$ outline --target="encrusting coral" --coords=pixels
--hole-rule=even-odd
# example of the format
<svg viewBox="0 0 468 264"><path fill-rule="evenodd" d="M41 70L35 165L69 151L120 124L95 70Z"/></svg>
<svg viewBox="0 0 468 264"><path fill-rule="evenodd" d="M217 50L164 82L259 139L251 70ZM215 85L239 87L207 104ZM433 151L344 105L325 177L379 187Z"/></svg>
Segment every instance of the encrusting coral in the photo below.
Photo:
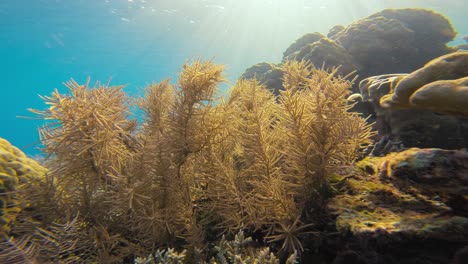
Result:
<svg viewBox="0 0 468 264"><path fill-rule="evenodd" d="M39 192L49 201L46 207L39 198L33 205L36 214L47 215L46 222L37 221L19 225L21 230L11 229L22 239L8 255L26 260L49 259L67 262L80 261L93 261L114 263L146 256L162 248L185 248L188 262L203 252L206 260L210 259L210 244L223 234L230 236L241 230L257 236L258 243L269 243L272 249L281 250L280 259L284 262L291 253L303 251L302 237L319 235L311 227L324 221L326 199L333 193L332 178L353 173L353 163L370 142L371 130L365 119L349 111L352 106L346 99L350 92L351 82L330 72L312 67L305 63L289 62L282 68L286 90L277 96L255 80L238 80L226 101L217 94L217 85L224 80L221 66L208 61L198 60L183 66L176 85L171 84L168 80L149 85L138 104L144 112L144 123L138 126L137 122L129 118L133 101L124 94L121 86L108 87L99 83L93 88L87 83L80 85L73 81L67 82L69 94L60 94L57 90L44 99L49 108L44 110L31 110L48 122L40 132L47 159L45 163L49 170ZM52 249L49 241L53 236L57 242Z"/></svg>

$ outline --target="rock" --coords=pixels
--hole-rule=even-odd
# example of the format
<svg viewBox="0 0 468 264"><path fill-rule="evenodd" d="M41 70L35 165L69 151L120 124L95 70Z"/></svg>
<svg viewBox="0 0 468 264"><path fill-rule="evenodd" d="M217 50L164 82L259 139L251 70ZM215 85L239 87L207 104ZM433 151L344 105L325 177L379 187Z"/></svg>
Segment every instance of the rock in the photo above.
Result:
<svg viewBox="0 0 468 264"><path fill-rule="evenodd" d="M36 162L36 161L27 157L24 153L4 139L0 138L0 239L6 237L11 229L12 225L22 208L20 203L17 199L16 191L20 186L33 180L36 178L43 178L47 170Z"/></svg>
<svg viewBox="0 0 468 264"><path fill-rule="evenodd" d="M427 149L412 148L402 152L389 154L386 158L386 162L382 164L380 170L381 172L380 177L383 179L390 177L396 177L404 181L408 180L417 184L421 184L420 189L437 190L432 195L437 193L447 195L447 192L457 195L461 195L468 194L468 152L461 150L446 150L433 148Z"/></svg>
<svg viewBox="0 0 468 264"><path fill-rule="evenodd" d="M347 250L339 253L334 260L332 264L366 264L367 262L356 252L351 250Z"/></svg>
<svg viewBox="0 0 468 264"><path fill-rule="evenodd" d="M388 234L406 232L413 236L418 236L423 232L429 231L420 229L417 225L423 222L438 232L443 232L442 227L449 224L453 221L467 227L463 234L453 233L451 238L447 233L445 239L456 240L461 237L468 235L468 211L462 211L449 206L454 197L459 197L468 203L468 152L461 150L426 149L412 148L398 153L393 153L381 158L367 158L358 164L365 176L365 183L359 179L349 181L349 189L347 194L334 198L329 205L339 216L337 222L338 229L349 228L351 232L356 233L372 231L381 231ZM439 233L429 234L424 233L426 237L439 236ZM400 222L403 218L406 222Z"/></svg>
<svg viewBox="0 0 468 264"><path fill-rule="evenodd" d="M401 142L403 146L407 148L414 147L431 148L458 149L468 147L468 120L467 118L446 114L441 114L429 110L409 109L384 109L382 116L384 126L386 130L385 134L389 135L392 140Z"/></svg>

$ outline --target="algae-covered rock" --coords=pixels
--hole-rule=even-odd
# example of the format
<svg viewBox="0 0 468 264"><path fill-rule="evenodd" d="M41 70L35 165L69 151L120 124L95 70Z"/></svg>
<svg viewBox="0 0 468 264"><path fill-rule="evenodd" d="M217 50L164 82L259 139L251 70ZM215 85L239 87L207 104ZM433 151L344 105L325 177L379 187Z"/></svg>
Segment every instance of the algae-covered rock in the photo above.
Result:
<svg viewBox="0 0 468 264"><path fill-rule="evenodd" d="M416 53L416 47L412 46L413 36L411 29L407 28L399 21L378 16L379 17L367 18L359 21L352 24L338 34L333 38L344 47L359 64L365 65L370 73L381 72L393 72L393 69L387 69L395 64L399 57L406 57ZM387 55L392 54L399 56L393 58ZM383 71L382 67L388 67Z"/></svg>
<svg viewBox="0 0 468 264"><path fill-rule="evenodd" d="M11 225L20 211L21 211L21 204L15 195L15 191L22 185L36 178L43 178L47 170L34 160L29 158L20 150L12 145L7 141L1 138L0 139L0 237L5 237L11 229Z"/></svg>
<svg viewBox="0 0 468 264"><path fill-rule="evenodd" d="M356 70L359 80L375 75L411 72L421 67L426 63L436 57L456 51L456 48L448 47L447 43L453 39L456 33L446 17L431 10L410 8L406 9L387 9L359 20L345 27L340 25L333 27L326 36L316 32L306 34L298 39L287 48L283 54L282 62L293 60L306 60L317 67L324 65L329 68L341 66L338 74L345 75ZM282 89L278 82L271 81L276 85L275 89ZM357 91L357 87L354 87L353 91ZM364 112L365 116L370 113Z"/></svg>
<svg viewBox="0 0 468 264"><path fill-rule="evenodd" d="M394 19L402 22L406 26L414 31L415 31L415 38L424 42L428 45L442 44L442 47L446 43L454 39L456 33L452 25L446 17L431 10L425 9L409 8L407 9L386 9L370 16L370 18L382 16L390 19Z"/></svg>
<svg viewBox="0 0 468 264"><path fill-rule="evenodd" d="M428 192L433 191L439 195L446 195L450 194L463 196L468 193L468 152L461 150L446 150L433 148L427 149L412 148L402 152L396 153L392 153L385 157L385 162L381 164L380 168L381 172L380 177L384 180L390 177L396 181L401 180L405 181L409 180L415 184L421 191Z"/></svg>
<svg viewBox="0 0 468 264"><path fill-rule="evenodd" d="M383 255L389 255L399 262L385 261L376 263L414 263L410 254L426 254L428 259L423 263L449 263L456 251L468 243L468 152L459 150L425 149L412 148L411 149L379 158L371 157L359 162L360 173L348 180L345 193L335 197L327 204L336 217L336 226L339 231L350 234L350 241L358 240L361 245L367 245L361 250L368 250L372 249ZM426 249L437 243L440 250L433 252Z"/></svg>
<svg viewBox="0 0 468 264"><path fill-rule="evenodd" d="M364 180L358 178L349 180L349 193L335 197L329 205L338 216L337 221L337 228L342 231L346 229L354 234L360 234L364 232L375 232L387 235L393 235L395 240L402 236L406 236L423 238L434 237L451 241L468 240L468 207L459 205L468 203L468 152L459 150L425 149L414 148L397 153L393 153L381 158L367 158L357 164L366 175ZM461 203L453 204L454 199L465 200Z"/></svg>

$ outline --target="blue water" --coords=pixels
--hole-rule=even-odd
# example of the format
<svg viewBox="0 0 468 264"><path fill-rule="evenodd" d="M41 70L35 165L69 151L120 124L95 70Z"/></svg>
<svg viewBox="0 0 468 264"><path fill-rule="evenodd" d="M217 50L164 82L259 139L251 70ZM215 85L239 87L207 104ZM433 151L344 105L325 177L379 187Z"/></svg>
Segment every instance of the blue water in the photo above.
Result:
<svg viewBox="0 0 468 264"><path fill-rule="evenodd" d="M139 96L146 84L170 77L175 79L180 67L186 59L201 57L226 65L226 77L233 83L247 67L259 62L279 62L285 49L296 39L306 33L317 31L326 34L331 27L337 24L347 25L353 21L386 8L415 7L430 8L447 16L460 34L453 43L461 43L461 36L468 34L467 11L466 1L432 1L428 0L404 1L383 1L373 0L357 1L341 0L329 1L297 0L101 0L0 0L0 66L2 111L0 115L0 137L5 138L30 155L37 155L39 146L37 130L42 121L18 117L34 117L26 108L45 108L38 95L48 95L56 88L65 93L62 83L72 78L81 83L88 77L105 82L112 78L111 84L127 84L126 90L130 95Z"/></svg>

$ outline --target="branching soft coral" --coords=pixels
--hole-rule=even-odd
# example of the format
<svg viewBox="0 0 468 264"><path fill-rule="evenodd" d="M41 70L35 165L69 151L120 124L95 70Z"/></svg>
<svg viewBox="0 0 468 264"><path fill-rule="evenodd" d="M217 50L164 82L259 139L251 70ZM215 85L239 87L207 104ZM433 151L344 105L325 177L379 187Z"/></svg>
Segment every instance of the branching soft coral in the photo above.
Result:
<svg viewBox="0 0 468 264"><path fill-rule="evenodd" d="M191 244L200 244L202 234L195 218L194 211L196 203L200 196L197 192L200 179L199 157L204 149L210 146L211 138L219 127L213 103L217 85L223 80L222 73L222 67L209 62L196 61L191 64L184 65L178 81L178 87L174 87L167 81L148 87L145 98L141 102L141 106L145 111L147 117L145 127L141 136L142 147L138 155L139 163L135 167L134 176L135 182L133 187L136 191L129 203L134 211L137 232L148 239L153 239L155 243L170 243L181 237L191 240Z"/></svg>
<svg viewBox="0 0 468 264"><path fill-rule="evenodd" d="M352 106L347 103L346 98L350 93L351 83L344 78L335 77L333 72L329 73L322 69L315 69L303 62L289 62L284 65L285 76L284 81L285 90L281 92L279 99L282 108L279 118L284 134L288 136L288 140L283 149L285 157L287 170L300 182L304 189L302 193L306 195L305 199L311 199L304 190L325 190L329 187L329 177L333 174L341 174L349 172L349 168L366 145L370 144L371 129L367 122L357 114L349 111Z"/></svg>
<svg viewBox="0 0 468 264"><path fill-rule="evenodd" d="M40 130L41 140L45 146L44 151L52 157L47 165L51 174L55 175L57 183L61 192L61 197L71 211L78 211L84 217L95 218L110 210L103 207L108 197L102 195L108 190L112 190L119 181L125 181L127 163L133 158L130 144L132 131L135 127L136 123L128 119L128 100L123 92L121 86L109 87L98 84L98 87L91 89L88 82L84 85L79 85L73 80L64 84L69 88L70 93L65 95L61 94L56 90L50 97L42 97L50 107L45 111L30 110L39 115L44 119L49 121L45 127Z"/></svg>
<svg viewBox="0 0 468 264"><path fill-rule="evenodd" d="M283 251L302 251L301 237L310 233L310 227L316 219L310 213L325 209L326 194L330 187L330 176L347 174L364 146L369 143L370 128L362 117L348 111L351 107L346 100L350 87L349 81L303 63L289 62L283 68L285 90L278 97L256 81L238 80L226 102L217 98L217 85L224 80L222 73L223 67L208 61L197 60L184 65L175 86L167 80L149 85L138 106L144 111L144 122L138 129L136 122L129 119L131 102L122 91L122 87L108 87L99 84L94 88L71 81L65 84L71 91L66 95L56 91L49 97L42 97L50 107L43 111L31 110L49 122L40 132L48 160L51 199L61 213L58 220L75 218L84 235L75 235L84 249L80 259L115 262L120 258L132 256L146 256L163 247L186 247L191 255L206 248L208 241L223 233L233 233L239 230L254 230L266 237L272 243L281 243Z"/></svg>

